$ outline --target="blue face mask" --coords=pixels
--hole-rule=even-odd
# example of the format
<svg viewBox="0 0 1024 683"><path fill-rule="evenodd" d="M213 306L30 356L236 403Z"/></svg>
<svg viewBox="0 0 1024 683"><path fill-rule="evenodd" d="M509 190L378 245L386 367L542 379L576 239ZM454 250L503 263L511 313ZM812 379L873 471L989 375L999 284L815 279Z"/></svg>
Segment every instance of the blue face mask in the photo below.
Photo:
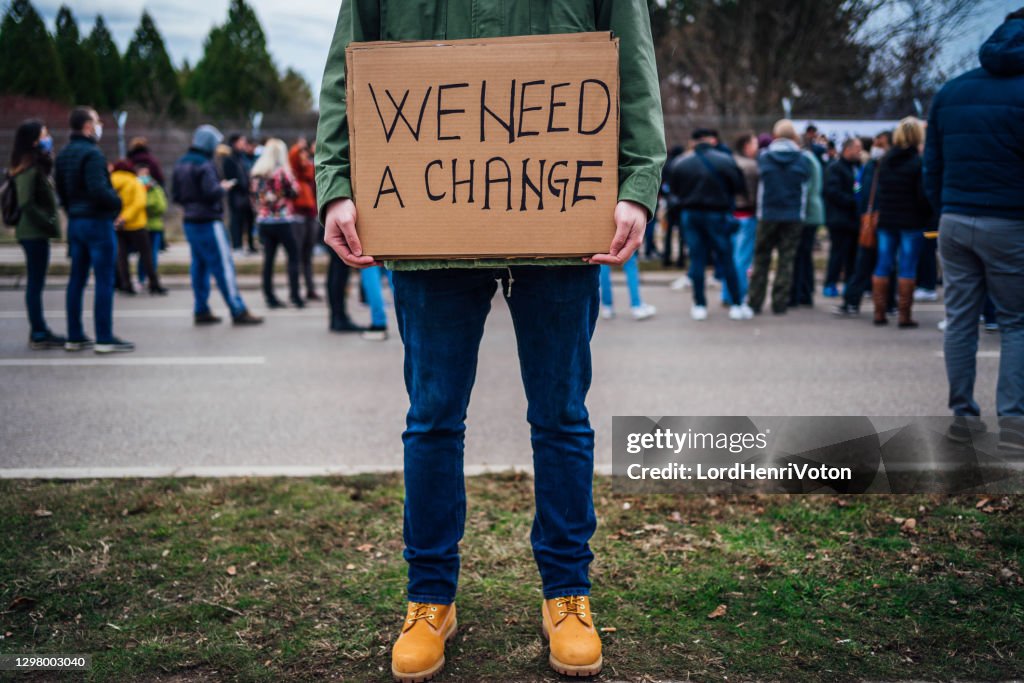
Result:
<svg viewBox="0 0 1024 683"><path fill-rule="evenodd" d="M38 148L44 153L48 154L52 152L53 146L53 141L52 137L46 137L40 139L38 144Z"/></svg>

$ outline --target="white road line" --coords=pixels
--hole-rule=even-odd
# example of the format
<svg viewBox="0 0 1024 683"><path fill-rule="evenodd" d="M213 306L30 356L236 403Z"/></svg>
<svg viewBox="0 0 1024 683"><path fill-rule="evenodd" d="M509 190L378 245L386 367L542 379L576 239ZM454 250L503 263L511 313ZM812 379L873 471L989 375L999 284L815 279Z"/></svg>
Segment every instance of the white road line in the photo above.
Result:
<svg viewBox="0 0 1024 683"><path fill-rule="evenodd" d="M994 350L984 350L976 352L977 358L1000 358L1000 351ZM935 353L936 357L944 358L944 351L938 351Z"/></svg>
<svg viewBox="0 0 1024 683"><path fill-rule="evenodd" d="M402 468L399 463L393 466L371 465L276 466L222 466L108 467L0 468L0 479L72 479L196 477L218 478L239 477L300 477L323 476L347 476L359 474L400 472ZM465 465L465 475L470 476L493 473L515 472L532 474L532 465ZM610 475L612 471L611 465L596 465L597 474ZM395 459L400 462L401 456L396 454Z"/></svg>
<svg viewBox="0 0 1024 683"><path fill-rule="evenodd" d="M141 318L177 318L191 322L193 311L189 309L114 309L114 319ZM327 314L324 308L308 308L300 310L284 310L274 311L271 315L275 317L323 317ZM15 319L20 320L26 318L26 311L0 311L0 319ZM47 318L66 319L66 312L58 310L46 310ZM264 315L265 311L253 307L252 311L257 314ZM92 318L92 313L84 310L82 318ZM226 320L229 316L225 311L224 315Z"/></svg>
<svg viewBox="0 0 1024 683"><path fill-rule="evenodd" d="M19 358L0 359L0 367L59 366L196 366L262 365L266 364L266 357L261 356L159 357L131 356L113 354L105 357L93 354L90 358L65 358L53 359Z"/></svg>

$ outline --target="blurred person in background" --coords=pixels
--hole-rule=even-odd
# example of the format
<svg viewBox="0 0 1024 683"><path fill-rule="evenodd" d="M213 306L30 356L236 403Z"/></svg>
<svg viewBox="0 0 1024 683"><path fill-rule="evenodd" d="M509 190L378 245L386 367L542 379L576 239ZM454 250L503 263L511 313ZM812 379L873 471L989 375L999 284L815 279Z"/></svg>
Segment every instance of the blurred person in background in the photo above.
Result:
<svg viewBox="0 0 1024 683"><path fill-rule="evenodd" d="M160 163L150 151L147 138L139 136L132 139L129 144L127 158L133 165L136 169L141 166L145 166L148 169L153 180L162 187L166 186L165 178Z"/></svg>
<svg viewBox="0 0 1024 683"><path fill-rule="evenodd" d="M860 223L856 197L862 150L861 141L857 138L849 138L843 142L841 156L829 165L825 173L824 194L826 213L826 222L830 239L830 250L823 291L823 295L828 298L839 297L838 284L841 280L848 283L852 276L855 264Z"/></svg>
<svg viewBox="0 0 1024 683"><path fill-rule="evenodd" d="M971 441L973 432L984 430L980 408L974 397L979 312L983 310L987 293L995 309L1001 340L996 406L1000 427L999 448L1019 456L1024 453L1024 114L1024 8L1010 14L980 49L980 66L947 83L936 96L931 107L924 157L924 188L932 205L941 212L938 244L943 266L947 324L944 337L944 353L949 385L949 407L958 419L950 426L949 437L959 441Z"/></svg>
<svg viewBox="0 0 1024 683"><path fill-rule="evenodd" d="M648 319L654 316L658 310L653 305L643 302L640 287L639 260L639 253L635 253L622 267L625 275L630 299L631 316L638 321ZM603 319L613 319L615 315L610 266L602 265L600 278L601 296L601 314Z"/></svg>
<svg viewBox="0 0 1024 683"><path fill-rule="evenodd" d="M227 193L227 201L230 214L230 224L233 250L242 251L244 241L248 242L248 253L253 254L259 253L255 245L253 208L249 193L250 184L250 170L252 166L249 143L245 136L240 134L233 134L228 141L232 153L222 160L223 176L225 180L234 181Z"/></svg>
<svg viewBox="0 0 1024 683"><path fill-rule="evenodd" d="M673 238L674 234L678 235L678 256L675 262L677 268L685 268L685 248L681 227L681 208L678 198L672 193L669 177L669 170L676 160L683 155L684 149L682 145L674 145L668 150L666 162L662 169L662 175L661 194L665 197L666 211L666 226L663 245L662 261L665 268L672 268Z"/></svg>
<svg viewBox="0 0 1024 683"><path fill-rule="evenodd" d="M299 254L295 239L294 224L296 220L293 201L298 197L299 186L289 167L287 147L283 141L273 138L266 142L263 153L250 170L250 191L256 217L256 223L264 250L262 277L262 287L267 307L272 309L286 307L275 295L273 283L275 257L279 246L285 249L287 260L287 272L290 302L297 308L303 308L305 304L299 289Z"/></svg>
<svg viewBox="0 0 1024 683"><path fill-rule="evenodd" d="M745 303L748 286L748 272L752 264L757 224L756 210L757 206L757 190L759 182L759 172L757 162L759 148L756 136L751 133L740 136L736 141L734 159L744 178L745 184L744 191L739 193L735 197L734 217L739 226L732 237L733 256L740 292L739 304ZM735 303L731 298L727 287L722 287L722 305L731 305Z"/></svg>
<svg viewBox="0 0 1024 683"><path fill-rule="evenodd" d="M313 269L313 258L314 248L319 240L319 221L317 217L315 186L315 169L308 142L305 138L300 138L290 150L288 157L291 170L297 184L297 195L294 201L295 220L294 228L299 257L300 273L304 279L306 290L306 300L319 302L320 298L316 293Z"/></svg>
<svg viewBox="0 0 1024 683"><path fill-rule="evenodd" d="M138 252L140 256L140 271L144 272L149 283L149 292L154 295L167 295L167 290L162 287L154 267L150 239L147 230L147 191L145 186L139 179L131 162L123 158L114 164L111 176L111 182L122 201L122 210L115 221L118 243L118 256L117 265L121 289L123 293L134 296L136 292L132 283L129 257L132 252Z"/></svg>
<svg viewBox="0 0 1024 683"><path fill-rule="evenodd" d="M15 236L25 255L26 267L25 303L30 325L29 345L32 350L64 349L66 338L53 333L45 322L42 298L50 257L50 240L60 238L56 192L51 177L53 169L53 140L43 122L38 120L27 120L16 129L11 152L9 174L16 197L17 215L14 222Z"/></svg>
<svg viewBox="0 0 1024 683"><path fill-rule="evenodd" d="M146 230L149 241L153 272L158 272L158 254L164 246L165 226L165 216L168 206L166 194L163 188L152 175L150 168L143 164L136 164L135 168L138 179L146 190ZM144 255L140 252L137 268L139 285L144 285L146 281L146 269L144 265Z"/></svg>
<svg viewBox="0 0 1024 683"><path fill-rule="evenodd" d="M224 137L218 129L210 125L201 125L194 132L190 149L175 165L173 179L173 201L183 207L185 233L191 249L191 280L194 297L194 325L213 325L222 321L209 309L210 278L213 277L231 313L233 324L243 326L262 324L263 319L249 313L238 288L231 251L222 221L225 193L236 185L237 180L219 179L213 160L213 153Z"/></svg>
<svg viewBox="0 0 1024 683"><path fill-rule="evenodd" d="M804 156L810 161L811 177L806 189L806 198L805 223L802 227L795 255L789 306L793 308L799 306L813 306L813 298L815 286L815 272L813 255L817 232L820 227L825 221L825 215L823 197L823 159L828 159L823 146L815 142L812 146L803 150Z"/></svg>
<svg viewBox="0 0 1024 683"><path fill-rule="evenodd" d="M918 323L911 318L917 267L925 229L932 219L932 210L924 194L920 149L924 141L924 131L920 121L914 117L908 117L899 122L893 136L894 146L879 163L876 205L878 213L878 257L872 281L875 325L887 325L887 302L891 276L895 266L898 277L898 294L899 328L917 328Z"/></svg>
<svg viewBox="0 0 1024 683"><path fill-rule="evenodd" d="M98 145L103 129L99 115L91 107L76 107L69 116L70 143L62 149L56 160L56 186L58 195L68 217L68 241L71 263L66 298L68 329L67 351L77 352L91 348L98 354L134 351L134 345L113 335L113 298L115 279L117 244L113 222L121 210L121 201L111 184L107 162ZM96 335L95 341L85 335L82 319L83 296L91 269L94 273L95 283L93 315Z"/></svg>

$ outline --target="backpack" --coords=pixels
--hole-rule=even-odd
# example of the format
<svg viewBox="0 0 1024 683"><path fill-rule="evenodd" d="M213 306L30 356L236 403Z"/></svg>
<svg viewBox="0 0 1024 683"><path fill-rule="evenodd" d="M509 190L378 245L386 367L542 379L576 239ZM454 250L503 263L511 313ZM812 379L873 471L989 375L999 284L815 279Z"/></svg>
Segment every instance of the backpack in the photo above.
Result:
<svg viewBox="0 0 1024 683"><path fill-rule="evenodd" d="M9 172L5 172L3 182L0 186L0 210L2 210L2 219L5 224L12 227L16 226L20 220L21 216L21 208L17 196L16 184L14 178Z"/></svg>

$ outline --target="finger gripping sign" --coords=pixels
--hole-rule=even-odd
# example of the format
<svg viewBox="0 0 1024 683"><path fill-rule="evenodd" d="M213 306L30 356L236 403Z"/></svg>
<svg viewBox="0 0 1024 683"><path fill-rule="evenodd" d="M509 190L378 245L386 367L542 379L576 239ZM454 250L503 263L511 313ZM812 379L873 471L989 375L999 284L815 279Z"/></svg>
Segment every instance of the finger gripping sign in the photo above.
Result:
<svg viewBox="0 0 1024 683"><path fill-rule="evenodd" d="M353 193L359 213L358 228L365 254L387 259L586 256L606 252L614 234L613 216L618 186L618 41L609 32L448 41L352 43L347 50L347 94Z"/></svg>

